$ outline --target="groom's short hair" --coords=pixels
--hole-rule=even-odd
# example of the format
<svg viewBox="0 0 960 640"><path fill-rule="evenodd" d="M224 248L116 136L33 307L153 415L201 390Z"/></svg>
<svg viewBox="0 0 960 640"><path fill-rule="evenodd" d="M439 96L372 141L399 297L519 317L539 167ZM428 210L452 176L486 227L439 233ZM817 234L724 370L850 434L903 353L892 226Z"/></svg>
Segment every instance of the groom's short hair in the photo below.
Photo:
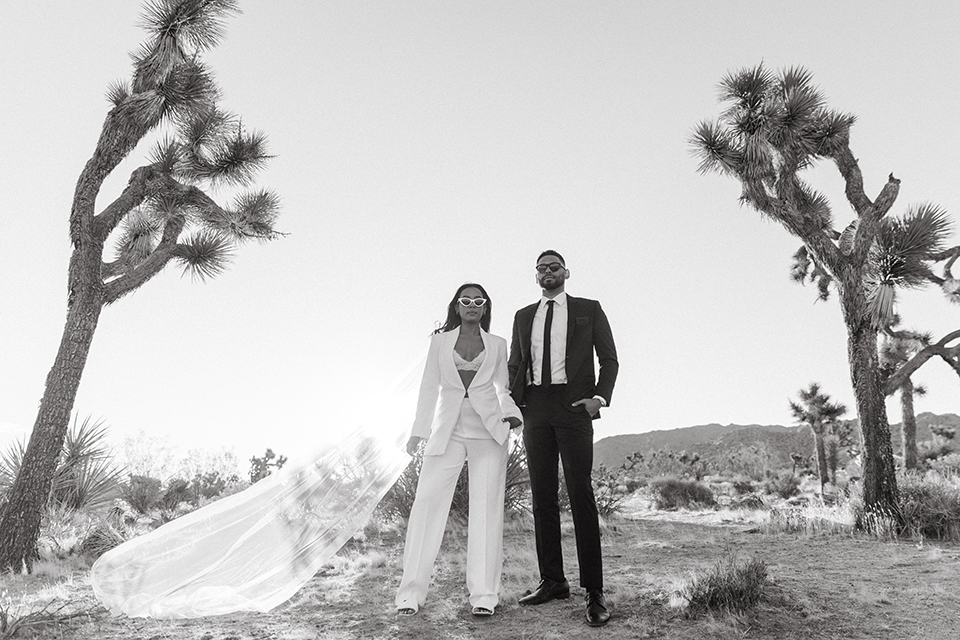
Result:
<svg viewBox="0 0 960 640"><path fill-rule="evenodd" d="M538 262L545 256L551 255L557 257L561 264L565 266L565 261L562 255L556 251L548 249L544 251L538 256L537 261Z"/></svg>

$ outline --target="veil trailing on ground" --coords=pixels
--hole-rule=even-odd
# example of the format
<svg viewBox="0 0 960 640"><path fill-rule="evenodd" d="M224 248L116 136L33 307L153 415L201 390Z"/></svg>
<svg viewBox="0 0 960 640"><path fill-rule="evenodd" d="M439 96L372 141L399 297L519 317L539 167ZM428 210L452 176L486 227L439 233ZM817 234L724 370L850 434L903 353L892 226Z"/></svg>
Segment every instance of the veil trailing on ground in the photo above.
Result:
<svg viewBox="0 0 960 640"><path fill-rule="evenodd" d="M400 377L381 403L369 403L360 427L345 430L333 443L313 455L291 460L280 470L242 491L181 517L104 553L92 567L92 586L97 597L111 612L135 617L190 618L244 611L269 611L294 595L369 519L378 502L393 485L410 460L404 449L412 418L423 359Z"/></svg>

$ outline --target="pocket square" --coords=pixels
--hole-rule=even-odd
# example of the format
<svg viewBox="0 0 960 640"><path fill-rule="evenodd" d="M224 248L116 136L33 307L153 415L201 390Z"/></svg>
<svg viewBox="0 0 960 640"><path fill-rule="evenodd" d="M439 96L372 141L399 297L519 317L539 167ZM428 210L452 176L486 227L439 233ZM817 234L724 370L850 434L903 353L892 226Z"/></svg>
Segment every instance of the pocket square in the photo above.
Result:
<svg viewBox="0 0 960 640"><path fill-rule="evenodd" d="M576 317L575 320L576 325L580 325L580 326L589 324L590 318L588 317Z"/></svg>

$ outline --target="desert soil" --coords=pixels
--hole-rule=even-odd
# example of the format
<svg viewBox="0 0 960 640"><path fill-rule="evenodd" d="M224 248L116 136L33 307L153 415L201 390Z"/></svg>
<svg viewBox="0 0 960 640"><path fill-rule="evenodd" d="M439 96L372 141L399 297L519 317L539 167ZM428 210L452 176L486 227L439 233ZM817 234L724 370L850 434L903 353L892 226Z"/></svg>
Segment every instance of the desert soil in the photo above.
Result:
<svg viewBox="0 0 960 640"><path fill-rule="evenodd" d="M463 582L465 542L462 528L452 527L447 535L427 602L416 617L397 619L392 600L399 580L402 539L398 532L381 532L350 544L291 600L268 614L240 614L193 620L132 619L111 616L93 597L87 572L79 572L64 584L39 591L45 598L69 603L68 610L78 614L55 623L25 630L18 637L88 640L256 640L489 638L493 639L642 638L685 639L719 638L862 639L960 639L960 546L925 542L892 542L848 534L826 535L770 534L748 522L721 522L707 514L676 519L676 515L634 513L608 521L604 535L606 591L614 616L605 628L593 629L583 624L583 599L578 588L571 599L521 608L516 599L537 582L532 526L527 518L511 523L505 537L505 563L502 602L493 618L476 619L471 615ZM758 558L768 564L769 583L764 600L750 613L687 618L676 605L675 591L695 572L708 570L727 552L744 559ZM43 577L26 580L5 576L1 579L9 597L36 600ZM564 531L568 577L575 586L577 573L572 531Z"/></svg>

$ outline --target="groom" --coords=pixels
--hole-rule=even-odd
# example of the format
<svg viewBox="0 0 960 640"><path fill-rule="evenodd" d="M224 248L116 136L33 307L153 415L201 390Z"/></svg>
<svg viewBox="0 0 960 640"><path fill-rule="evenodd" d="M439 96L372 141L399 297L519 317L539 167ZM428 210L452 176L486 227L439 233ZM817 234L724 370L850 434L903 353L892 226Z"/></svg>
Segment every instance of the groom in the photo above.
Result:
<svg viewBox="0 0 960 640"><path fill-rule="evenodd" d="M520 605L535 605L570 596L570 588L563 571L558 494L558 457L562 464L574 522L581 585L586 589L586 621L592 627L606 624L610 616L603 592L602 565L598 514L591 479L593 460L593 420L599 418L599 409L609 404L618 371L616 349L608 320L597 301L566 295L564 285L570 274L561 255L549 249L539 255L536 266L537 281L542 290L541 301L518 310L515 316L508 364L511 394L523 412L525 445L531 484L537 553L541 580L537 588L520 599ZM595 378L594 351L599 363L599 378Z"/></svg>

